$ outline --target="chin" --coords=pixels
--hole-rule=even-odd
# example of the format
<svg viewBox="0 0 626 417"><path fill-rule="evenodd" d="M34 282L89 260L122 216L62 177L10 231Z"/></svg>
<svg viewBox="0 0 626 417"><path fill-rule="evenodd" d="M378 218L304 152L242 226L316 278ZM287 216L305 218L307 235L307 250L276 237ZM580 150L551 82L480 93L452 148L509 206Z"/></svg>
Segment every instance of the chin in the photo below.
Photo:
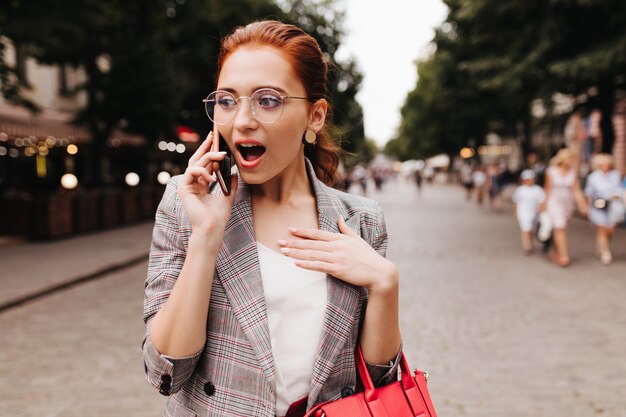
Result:
<svg viewBox="0 0 626 417"><path fill-rule="evenodd" d="M248 171L242 170L238 170L238 174L246 184L251 185L257 185L265 183L268 179L267 176L261 173L253 173Z"/></svg>

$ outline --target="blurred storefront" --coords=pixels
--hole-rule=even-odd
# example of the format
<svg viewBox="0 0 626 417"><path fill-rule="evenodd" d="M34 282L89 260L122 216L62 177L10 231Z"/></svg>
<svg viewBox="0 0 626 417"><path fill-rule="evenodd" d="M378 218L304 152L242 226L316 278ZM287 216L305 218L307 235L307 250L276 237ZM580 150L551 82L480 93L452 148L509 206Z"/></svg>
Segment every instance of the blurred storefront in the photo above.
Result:
<svg viewBox="0 0 626 417"><path fill-rule="evenodd" d="M95 155L90 131L85 127L73 123L77 112L87 104L84 93L70 94L79 84L85 81L84 73L80 69L41 65L31 58L20 59L10 47L6 52L10 64L17 66L24 97L38 108L36 112L10 103L0 96L0 235L17 235L37 239L54 238L121 225L153 217L167 177L175 171L175 167L158 178L163 166L173 159L170 152L153 149L145 137L115 129L105 143L106 155ZM91 184L90 176L93 171L89 165L94 156L101 159L103 184Z"/></svg>

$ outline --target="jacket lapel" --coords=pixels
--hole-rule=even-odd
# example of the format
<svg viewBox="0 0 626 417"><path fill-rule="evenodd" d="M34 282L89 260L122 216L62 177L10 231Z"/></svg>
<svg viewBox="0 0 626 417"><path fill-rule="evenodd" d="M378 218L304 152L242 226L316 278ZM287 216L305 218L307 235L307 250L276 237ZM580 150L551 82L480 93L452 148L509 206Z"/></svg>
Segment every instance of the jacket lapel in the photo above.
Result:
<svg viewBox="0 0 626 417"><path fill-rule="evenodd" d="M231 212L231 216L225 228L224 240L216 261L216 270L234 313L238 320L241 327L251 344L267 379L274 388L275 368L271 345L265 298L262 283L258 253L252 218L252 214L249 190L246 184L240 178L237 191Z"/></svg>
<svg viewBox="0 0 626 417"><path fill-rule="evenodd" d="M353 329L358 311L360 294L358 289L352 285L331 276L327 274L328 301L324 321L322 339L315 360L308 400L308 407L314 404L331 372L340 353ZM317 200L319 223L319 229L340 234L337 223L341 216L352 229L359 233L358 216L349 217L347 210L338 198L316 177L312 166L307 159L307 169Z"/></svg>
<svg viewBox="0 0 626 417"><path fill-rule="evenodd" d="M224 235L224 240L216 261L216 271L235 314L243 331L251 344L267 379L275 390L276 371L272 351L267 312L253 223L249 190L246 184L239 178L238 188ZM315 402L354 326L359 306L360 293L357 288L329 275L327 275L327 306L324 319L322 339L316 355L308 401L309 406ZM339 233L337 221L341 216L353 230L360 234L358 215L351 217L342 203L315 175L312 165L306 160L307 170L316 198L318 213L318 225L320 230Z"/></svg>

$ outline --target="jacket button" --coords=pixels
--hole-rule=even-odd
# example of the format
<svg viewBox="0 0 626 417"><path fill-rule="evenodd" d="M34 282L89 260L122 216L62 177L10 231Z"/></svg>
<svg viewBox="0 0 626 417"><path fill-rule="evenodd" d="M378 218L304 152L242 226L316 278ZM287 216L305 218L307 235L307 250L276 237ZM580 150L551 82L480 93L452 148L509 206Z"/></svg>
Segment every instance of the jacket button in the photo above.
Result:
<svg viewBox="0 0 626 417"><path fill-rule="evenodd" d="M344 387L341 391L341 397L344 398L348 397L354 394L354 390L350 387Z"/></svg>
<svg viewBox="0 0 626 417"><path fill-rule="evenodd" d="M167 374L165 374L161 376L161 382L159 386L159 393L163 395L168 396L170 395L171 385L171 376Z"/></svg>
<svg viewBox="0 0 626 417"><path fill-rule="evenodd" d="M212 382L208 382L204 384L204 389L205 393L209 396L213 396L215 392L215 387L213 383Z"/></svg>
<svg viewBox="0 0 626 417"><path fill-rule="evenodd" d="M165 396L169 396L170 394L171 386L169 382L162 382L160 385L159 389L159 393Z"/></svg>

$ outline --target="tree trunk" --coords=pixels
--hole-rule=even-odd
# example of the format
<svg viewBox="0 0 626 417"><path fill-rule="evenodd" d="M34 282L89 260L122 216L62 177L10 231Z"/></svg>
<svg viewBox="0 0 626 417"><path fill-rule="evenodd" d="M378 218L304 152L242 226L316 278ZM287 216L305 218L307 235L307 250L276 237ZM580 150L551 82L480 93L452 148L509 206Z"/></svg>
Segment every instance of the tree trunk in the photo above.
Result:
<svg viewBox="0 0 626 417"><path fill-rule="evenodd" d="M522 152L523 160L526 161L527 157L532 151L532 116L530 112L528 113L522 122L523 128L523 133L520 138L520 147Z"/></svg>
<svg viewBox="0 0 626 417"><path fill-rule="evenodd" d="M112 131L112 127L104 123L98 116L98 98L99 82L101 74L97 67L96 62L97 56L88 59L85 68L89 82L86 83L87 101L87 115L88 125L91 135L91 139L90 148L87 156L88 166L87 180L88 184L96 188L103 185L103 161L107 156L106 142Z"/></svg>
<svg viewBox="0 0 626 417"><path fill-rule="evenodd" d="M605 153L612 154L615 136L612 120L615 103L615 92L611 82L605 82L600 85L599 89L598 104L601 115L600 127L602 135L602 141L601 152Z"/></svg>

